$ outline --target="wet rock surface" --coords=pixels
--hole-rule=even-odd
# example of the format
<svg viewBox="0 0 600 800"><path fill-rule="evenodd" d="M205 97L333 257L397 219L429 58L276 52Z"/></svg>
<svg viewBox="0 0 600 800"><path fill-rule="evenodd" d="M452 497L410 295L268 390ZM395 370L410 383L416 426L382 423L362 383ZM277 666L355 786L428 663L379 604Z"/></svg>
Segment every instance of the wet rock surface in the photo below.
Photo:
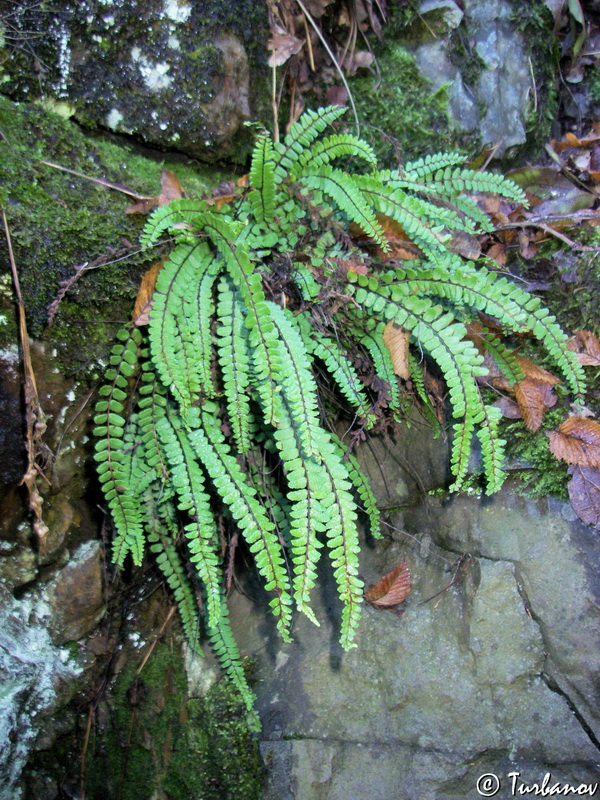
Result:
<svg viewBox="0 0 600 800"><path fill-rule="evenodd" d="M26 52L12 51L5 67L8 78L2 90L19 100L30 100L42 93L72 104L79 119L84 123L132 135L154 146L178 150L209 161L225 157L244 160L243 122L252 115L249 59L258 71L256 42L266 27L266 7L249 2L227 3L217 0L201 4L162 0L107 3L100 0L88 0L82 3L64 2L58 14L52 14L49 26L46 11L32 3L10 17L13 26L39 34ZM30 62L35 57L41 65L37 73Z"/></svg>
<svg viewBox="0 0 600 800"><path fill-rule="evenodd" d="M429 497L388 515L387 539L362 550L362 576L368 586L403 559L409 561L414 587L400 615L366 606L354 650L343 654L337 643L339 609L331 576L323 568L315 602L320 629L299 616L294 625L295 643L282 646L262 612L247 596L235 595L232 605L232 624L242 650L258 660L258 702L264 728L261 749L269 771L268 798L288 797L297 800L371 800L479 797L475 782L482 773L493 772L509 783L508 773L519 772L523 780L540 781L548 770L555 781L577 784L598 780L598 713L597 682L600 629L596 618L599 552L592 533L562 502L522 500L507 489L494 498L461 497L444 500ZM413 446L410 461L431 474ZM385 469L388 484L409 474Z"/></svg>

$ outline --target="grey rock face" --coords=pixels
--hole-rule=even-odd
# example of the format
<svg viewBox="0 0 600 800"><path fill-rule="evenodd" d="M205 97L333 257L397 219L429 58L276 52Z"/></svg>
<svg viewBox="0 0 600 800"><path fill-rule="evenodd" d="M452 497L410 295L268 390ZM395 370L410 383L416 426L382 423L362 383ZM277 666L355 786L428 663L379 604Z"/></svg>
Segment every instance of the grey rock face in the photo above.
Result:
<svg viewBox="0 0 600 800"><path fill-rule="evenodd" d="M154 146L179 150L211 162L224 156L235 157L234 142L244 121L251 116L248 47L252 47L256 33L266 29L266 9L260 4L245 2L230 4L217 0L202 4L172 0L118 0L87 0L83 3L66 1L48 26L48 14L32 5L26 17L16 12L13 21L17 27L40 28L40 37L30 49L45 64L35 80L35 71L22 53L13 53L5 65L7 78L2 90L19 99L33 99L40 91L73 104L77 117L84 122L135 136Z"/></svg>
<svg viewBox="0 0 600 800"><path fill-rule="evenodd" d="M39 619L34 602L30 600L17 601L0 585L0 800L17 800L21 795L18 780L40 730L46 729L54 711L65 704L73 690L74 681L80 670L68 661L68 651L55 647L45 626Z"/></svg>
<svg viewBox="0 0 600 800"><path fill-rule="evenodd" d="M507 798L511 772L532 783L549 771L554 781L576 785L597 780L599 712L597 678L600 655L600 629L595 615L599 550L586 526L574 521L563 504L531 503L505 491L491 500L464 496L447 501L429 498L388 518L396 528L391 538L363 550L361 563L364 582L371 584L401 560L409 561L414 585L401 616L366 606L353 651L342 653L337 643L339 611L334 585L326 568L322 569L320 591L314 590L319 629L300 616L294 624L294 644L281 645L263 611L242 594L234 597L231 624L243 651L258 659L258 705L264 725L262 751L270 771L268 797L301 800L477 798L477 777L491 771L502 779ZM389 463L383 465L388 487L382 498L407 497L391 465L398 454L390 445ZM413 446L410 461L431 475L432 469Z"/></svg>
<svg viewBox="0 0 600 800"><path fill-rule="evenodd" d="M415 59L422 74L432 82L434 89L449 83L449 111L457 131L478 132L482 145L499 145L495 155L502 156L508 149L526 143L525 121L532 91L532 66L523 36L519 31L514 5L504 0L465 0L461 9L454 9L451 0L426 0L420 4L421 17L427 26L434 28L436 37L421 43L414 50ZM460 26L463 38L480 60L479 77L474 81L464 73L464 66L459 55L454 52L450 34ZM440 14L444 24L440 27Z"/></svg>

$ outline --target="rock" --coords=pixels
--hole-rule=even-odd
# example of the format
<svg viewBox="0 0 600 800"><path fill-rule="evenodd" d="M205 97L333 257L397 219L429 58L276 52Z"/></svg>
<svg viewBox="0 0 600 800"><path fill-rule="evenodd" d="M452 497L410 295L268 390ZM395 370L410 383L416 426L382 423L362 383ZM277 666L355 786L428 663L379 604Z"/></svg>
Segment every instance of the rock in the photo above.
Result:
<svg viewBox="0 0 600 800"><path fill-rule="evenodd" d="M394 538L362 550L361 575L369 585L403 559L409 560L414 585L401 616L366 606L353 651L343 654L338 645L339 607L333 582L326 568L321 569L321 588L313 597L320 629L301 616L294 621L294 643L282 645L260 607L241 594L233 596L231 616L232 626L243 653L256 658L258 706L263 724L262 754L270 770L267 797L300 800L371 800L479 797L475 783L482 773L494 772L508 785L510 772L519 772L523 780L537 781L549 770L558 782L594 782L598 757L597 718L598 626L591 612L598 583L592 535L582 524L565 519L563 505L538 506L505 491L491 501L465 496L446 501L428 498L390 519L398 530ZM416 447L411 453L410 463L422 464Z"/></svg>
<svg viewBox="0 0 600 800"><path fill-rule="evenodd" d="M554 688L564 694L577 712L600 740L600 688L596 679L600 669L600 628L589 610L598 606L600 595L600 558L597 535L574 516L569 505L552 499L535 501L513 496L506 490L482 503L459 495L446 502L429 500L427 511L421 506L415 508L403 521L410 529L427 530L435 541L455 553L471 552L481 559L501 560L513 564L518 587L528 611L536 621L547 655L543 667Z"/></svg>
<svg viewBox="0 0 600 800"><path fill-rule="evenodd" d="M21 772L35 743L36 736L48 723L57 709L65 704L73 694L80 668L69 660L68 651L60 649L53 644L46 628L36 616L34 598L18 601L4 587L0 586L0 680L2 687L0 699L0 772L2 779L0 786L0 800L16 800L22 796L18 783Z"/></svg>
<svg viewBox="0 0 600 800"><path fill-rule="evenodd" d="M397 43L406 48L414 57L421 76L431 82L431 90L446 91L449 123L455 135L468 134L472 146L498 146L494 157L500 157L526 143L532 95L536 94L539 120L543 120L544 103L552 91L552 75L547 73L547 62L540 42L547 42L548 59L553 35L551 17L548 12L548 29L544 31L544 17L537 17L535 22L516 16L514 4L506 0L465 0L460 8L451 0L424 0L419 7L419 15L407 29L401 29L395 34ZM526 37L523 29L529 24L536 25L534 37L529 29ZM537 93L533 81L543 84L542 94ZM534 132L540 137L544 136L539 125Z"/></svg>
<svg viewBox="0 0 600 800"><path fill-rule="evenodd" d="M219 0L201 4L162 0L149 3L136 0L108 4L102 0L88 0L82 3L72 1L63 3L49 30L46 12L31 7L27 15L14 14L16 27L28 25L29 32L43 26L46 39L31 51L45 64L37 76L23 53L12 51L5 67L7 80L2 90L18 99L32 99L40 91L70 104L77 117L88 124L99 125L116 132L132 134L152 146L175 149L208 161L226 157L239 160L247 155L247 148L240 154L244 121L251 116L248 54L267 29L266 8L247 1L232 5ZM260 69L253 59L254 70Z"/></svg>
<svg viewBox="0 0 600 800"><path fill-rule="evenodd" d="M48 627L54 642L60 644L80 639L92 630L103 616L105 611L102 582L102 550L99 541L92 541L81 545L54 579L44 589L41 600L47 609Z"/></svg>

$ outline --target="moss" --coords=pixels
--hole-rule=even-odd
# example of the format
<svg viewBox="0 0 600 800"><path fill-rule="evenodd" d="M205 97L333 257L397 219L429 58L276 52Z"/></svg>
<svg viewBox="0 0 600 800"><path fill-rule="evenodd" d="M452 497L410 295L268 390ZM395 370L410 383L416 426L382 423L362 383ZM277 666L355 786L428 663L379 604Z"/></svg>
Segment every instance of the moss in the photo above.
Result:
<svg viewBox="0 0 600 800"><path fill-rule="evenodd" d="M145 219L139 215L125 215L125 208L133 202L124 194L109 190L90 181L42 164L40 160L51 161L95 178L102 178L123 185L142 195L156 195L160 190L161 164L107 139L87 137L74 123L40 106L15 104L0 97L0 203L6 208L25 305L30 336L39 337L46 327L48 306L56 296L60 281L71 277L78 266L123 251L125 240L133 246L125 253L126 259L88 271L78 280L61 305L54 325L43 336L58 356L57 368L66 373L81 376L97 358L105 357L117 327L129 317L141 274L156 258L156 254L139 254L135 245ZM3 235L0 239L0 257L4 268L0 288L0 312L6 321L0 328L0 348L16 342L14 303L5 241ZM218 173L198 170L189 159L177 158L165 165L175 170L188 194L198 196L223 177Z"/></svg>
<svg viewBox="0 0 600 800"><path fill-rule="evenodd" d="M518 0L509 0L515 8L511 18L517 30L521 32L531 60L532 77L535 76L535 85L529 94L529 106L525 121L527 140L526 146L519 150L519 162L537 157L544 146L551 137L558 111L558 77L560 73L559 59L560 55L557 37L553 34L554 20L551 12L542 0L534 0L530 3L524 4Z"/></svg>
<svg viewBox="0 0 600 800"><path fill-rule="evenodd" d="M153 796L167 796L173 800L199 799L206 800L258 800L260 793L261 762L257 742L247 729L243 707L230 683L223 682L212 688L204 698L188 698L186 680L179 648L174 641L157 646L136 681L134 663L128 665L118 677L112 691L113 703L110 727L92 743L87 757L86 796L91 800L104 800L106 796L129 800L145 800Z"/></svg>
<svg viewBox="0 0 600 800"><path fill-rule="evenodd" d="M551 452L549 446L548 432L555 429L564 421L566 415L563 407L546 412L541 428L535 432L530 431L521 420L515 421L504 420L501 425L501 436L508 441L508 454L513 463L514 474L521 480L518 486L523 494L532 497L556 496L564 500L568 500L568 464L557 460Z"/></svg>
<svg viewBox="0 0 600 800"><path fill-rule="evenodd" d="M413 56L399 45L388 44L377 57L381 72L381 83L375 91L374 78L369 76L355 79L351 86L355 99L360 119L372 121L362 129L362 135L373 144L381 159L389 162L399 148L403 160L418 155L451 147L456 143L449 124L447 110L447 92L445 86L432 92L430 82L420 75ZM396 144L390 141L390 136L396 140Z"/></svg>

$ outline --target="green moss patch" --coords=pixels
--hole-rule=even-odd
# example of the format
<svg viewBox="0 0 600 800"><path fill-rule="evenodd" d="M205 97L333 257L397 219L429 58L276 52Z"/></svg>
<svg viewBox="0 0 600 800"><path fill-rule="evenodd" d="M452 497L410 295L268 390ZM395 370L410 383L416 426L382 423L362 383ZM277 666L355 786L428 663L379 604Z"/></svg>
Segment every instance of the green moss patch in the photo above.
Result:
<svg viewBox="0 0 600 800"><path fill-rule="evenodd" d="M186 680L179 647L174 642L165 642L158 646L137 678L135 674L136 664L129 664L118 677L113 688L110 722L104 731L98 732L88 752L86 774L86 796L91 800L104 800L109 797L125 800L147 800L151 797L167 797L178 800L258 800L261 796L262 767L257 742L246 727L244 708L231 685L226 680L213 687L204 698L188 698Z"/></svg>
<svg viewBox="0 0 600 800"><path fill-rule="evenodd" d="M26 309L29 334L37 338L45 331L45 339L57 352L59 369L70 374L84 375L96 358L104 357L118 327L129 318L141 274L158 257L155 252L141 253L136 243L146 218L124 213L133 200L128 195L102 187L91 181L40 163L47 160L91 177L118 183L139 194L153 196L160 192L160 174L163 165L175 170L188 194L198 197L223 177L214 171L198 170L190 160L161 163L109 140L87 137L76 124L40 105L16 104L0 96L0 203L6 210ZM16 343L15 309L5 237L0 236L0 313L4 317L0 330L0 348ZM48 305L55 299L61 282L71 277L81 265L95 263L99 258L108 262L83 273L63 301L52 327L46 330Z"/></svg>

